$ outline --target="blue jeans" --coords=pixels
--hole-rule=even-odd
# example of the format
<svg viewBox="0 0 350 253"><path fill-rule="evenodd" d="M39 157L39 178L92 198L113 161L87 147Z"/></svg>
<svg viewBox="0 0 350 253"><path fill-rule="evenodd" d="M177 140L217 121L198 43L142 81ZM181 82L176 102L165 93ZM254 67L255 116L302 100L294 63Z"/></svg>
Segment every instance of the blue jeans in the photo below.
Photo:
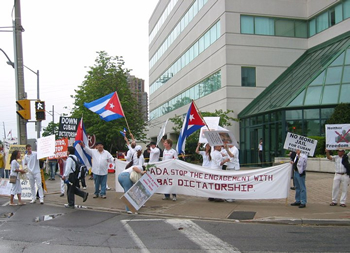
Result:
<svg viewBox="0 0 350 253"><path fill-rule="evenodd" d="M98 175L94 174L93 176L95 187L95 193L93 194L97 195L104 196L106 195L106 191L107 175Z"/></svg>
<svg viewBox="0 0 350 253"><path fill-rule="evenodd" d="M55 179L56 170L56 166L57 162L55 161L49 161L50 173L50 179Z"/></svg>
<svg viewBox="0 0 350 253"><path fill-rule="evenodd" d="M306 175L303 175L303 176L298 173L298 171L294 171L295 188L295 202L303 204L306 204L307 202L307 197L305 181Z"/></svg>
<svg viewBox="0 0 350 253"><path fill-rule="evenodd" d="M4 168L0 168L0 178L5 178L5 169Z"/></svg>
<svg viewBox="0 0 350 253"><path fill-rule="evenodd" d="M124 193L128 191L133 185L134 184L130 179L130 173L126 172L121 172L123 173L120 173L118 177L118 181L123 188L124 189ZM129 211L129 209L126 205L126 211Z"/></svg>

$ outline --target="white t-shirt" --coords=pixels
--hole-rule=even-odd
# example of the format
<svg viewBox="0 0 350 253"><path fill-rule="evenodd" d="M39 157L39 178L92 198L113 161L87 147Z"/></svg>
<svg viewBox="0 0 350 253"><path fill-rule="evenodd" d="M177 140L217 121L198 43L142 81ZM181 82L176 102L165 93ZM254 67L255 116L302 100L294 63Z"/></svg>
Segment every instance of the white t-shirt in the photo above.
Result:
<svg viewBox="0 0 350 253"><path fill-rule="evenodd" d="M209 159L209 155L207 155L205 151L199 151L199 153L202 157L203 159L202 166L205 167L211 167L211 161Z"/></svg>
<svg viewBox="0 0 350 253"><path fill-rule="evenodd" d="M156 147L154 148L150 147L150 154L149 161L150 163L154 162L158 162L159 160L160 153L160 149Z"/></svg>
<svg viewBox="0 0 350 253"><path fill-rule="evenodd" d="M37 156L37 152L32 151L32 153L30 155L28 154L25 155L22 163L23 169L25 164L26 165L27 165L29 172L33 174L40 173L39 159L38 161Z"/></svg>
<svg viewBox="0 0 350 253"><path fill-rule="evenodd" d="M211 154L212 159L211 162L211 169L214 169L221 170L222 168L221 162L223 161L223 157L220 151L216 150L214 150Z"/></svg>
<svg viewBox="0 0 350 253"><path fill-rule="evenodd" d="M136 151L133 155L133 165L130 167L137 167L141 170L143 170L142 166L144 165L144 158L142 153L138 159L137 154L137 153Z"/></svg>
<svg viewBox="0 0 350 253"><path fill-rule="evenodd" d="M172 149L168 150L164 149L163 154L163 161L165 160L174 159L178 159L178 156L177 151L171 148Z"/></svg>
<svg viewBox="0 0 350 253"><path fill-rule="evenodd" d="M231 161L227 162L227 169L229 169L240 170L239 157L239 153L238 149L234 146L231 148L229 148L229 150L234 156L235 157L230 157L229 155L230 160Z"/></svg>

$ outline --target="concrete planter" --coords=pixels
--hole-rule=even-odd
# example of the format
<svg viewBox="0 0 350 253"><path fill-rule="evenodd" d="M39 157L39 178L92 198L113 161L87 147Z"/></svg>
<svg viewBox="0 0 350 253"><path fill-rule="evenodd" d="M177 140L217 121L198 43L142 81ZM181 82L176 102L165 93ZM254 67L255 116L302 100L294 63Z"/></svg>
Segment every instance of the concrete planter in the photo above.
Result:
<svg viewBox="0 0 350 253"><path fill-rule="evenodd" d="M308 158L307 165L307 171L321 172L334 173L335 169L335 165L334 162L329 161L327 158ZM277 165L283 163L289 163L290 161L289 157L275 157L275 159L274 164Z"/></svg>

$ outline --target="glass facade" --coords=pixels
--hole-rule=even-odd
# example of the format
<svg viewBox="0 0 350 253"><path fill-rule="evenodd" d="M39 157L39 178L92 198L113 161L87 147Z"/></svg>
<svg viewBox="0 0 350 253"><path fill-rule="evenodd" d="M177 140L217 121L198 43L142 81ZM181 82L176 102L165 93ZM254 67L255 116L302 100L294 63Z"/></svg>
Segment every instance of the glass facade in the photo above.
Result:
<svg viewBox="0 0 350 253"><path fill-rule="evenodd" d="M271 165L275 156L285 156L286 152L283 148L285 137L288 132L293 132L297 134L309 137L325 135L325 123L339 103L350 103L350 31L308 50L242 111L238 116L240 120L240 160L249 166L259 165L258 150L257 150L260 137L264 139L264 160L266 165Z"/></svg>
<svg viewBox="0 0 350 253"><path fill-rule="evenodd" d="M158 32L163 24L174 7L178 1L179 0L170 0L169 3L159 19L156 24L149 36L149 44L151 43Z"/></svg>
<svg viewBox="0 0 350 253"><path fill-rule="evenodd" d="M350 0L344 0L339 3L331 7L309 20L292 19L272 17L263 17L255 16L241 15L241 34L251 34L275 36L289 37L306 38L311 37L329 28L350 17Z"/></svg>
<svg viewBox="0 0 350 253"><path fill-rule="evenodd" d="M221 73L220 71L203 80L187 90L180 94L174 97L167 102L155 109L150 112L150 120L153 120L166 114L176 109L191 103L191 101L201 98L211 93L220 89L221 87Z"/></svg>
<svg viewBox="0 0 350 253"><path fill-rule="evenodd" d="M155 54L154 54L149 62L149 69L151 69L154 65L161 57L172 44L175 40L187 26L198 13L207 2L207 0L196 0L175 27L170 33L163 43L159 48Z"/></svg>
<svg viewBox="0 0 350 253"><path fill-rule="evenodd" d="M221 33L220 30L220 21L219 21L211 27L207 32L188 49L184 54L180 56L176 62L171 65L169 69L168 69L154 82L150 86L150 94L154 93L158 89L161 87L177 73L186 66L219 38Z"/></svg>

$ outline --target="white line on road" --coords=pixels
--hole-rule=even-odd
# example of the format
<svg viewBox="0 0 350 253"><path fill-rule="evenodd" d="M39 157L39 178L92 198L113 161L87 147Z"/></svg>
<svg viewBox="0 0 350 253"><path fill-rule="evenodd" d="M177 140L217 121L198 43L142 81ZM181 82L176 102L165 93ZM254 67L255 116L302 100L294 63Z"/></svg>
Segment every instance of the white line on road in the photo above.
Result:
<svg viewBox="0 0 350 253"><path fill-rule="evenodd" d="M177 229L179 229L178 231L184 234L189 239L193 242L200 246L201 248L207 252L216 252L214 253L223 252L229 252L240 253L240 250L233 246L223 241L217 237L209 233L196 224L189 220L174 219L165 220L165 222L170 224Z"/></svg>
<svg viewBox="0 0 350 253"><path fill-rule="evenodd" d="M131 220L121 220L121 221L123 225L127 231L128 233L136 244L140 250L140 252L146 253L150 253L150 252L137 235L129 225L128 222Z"/></svg>

